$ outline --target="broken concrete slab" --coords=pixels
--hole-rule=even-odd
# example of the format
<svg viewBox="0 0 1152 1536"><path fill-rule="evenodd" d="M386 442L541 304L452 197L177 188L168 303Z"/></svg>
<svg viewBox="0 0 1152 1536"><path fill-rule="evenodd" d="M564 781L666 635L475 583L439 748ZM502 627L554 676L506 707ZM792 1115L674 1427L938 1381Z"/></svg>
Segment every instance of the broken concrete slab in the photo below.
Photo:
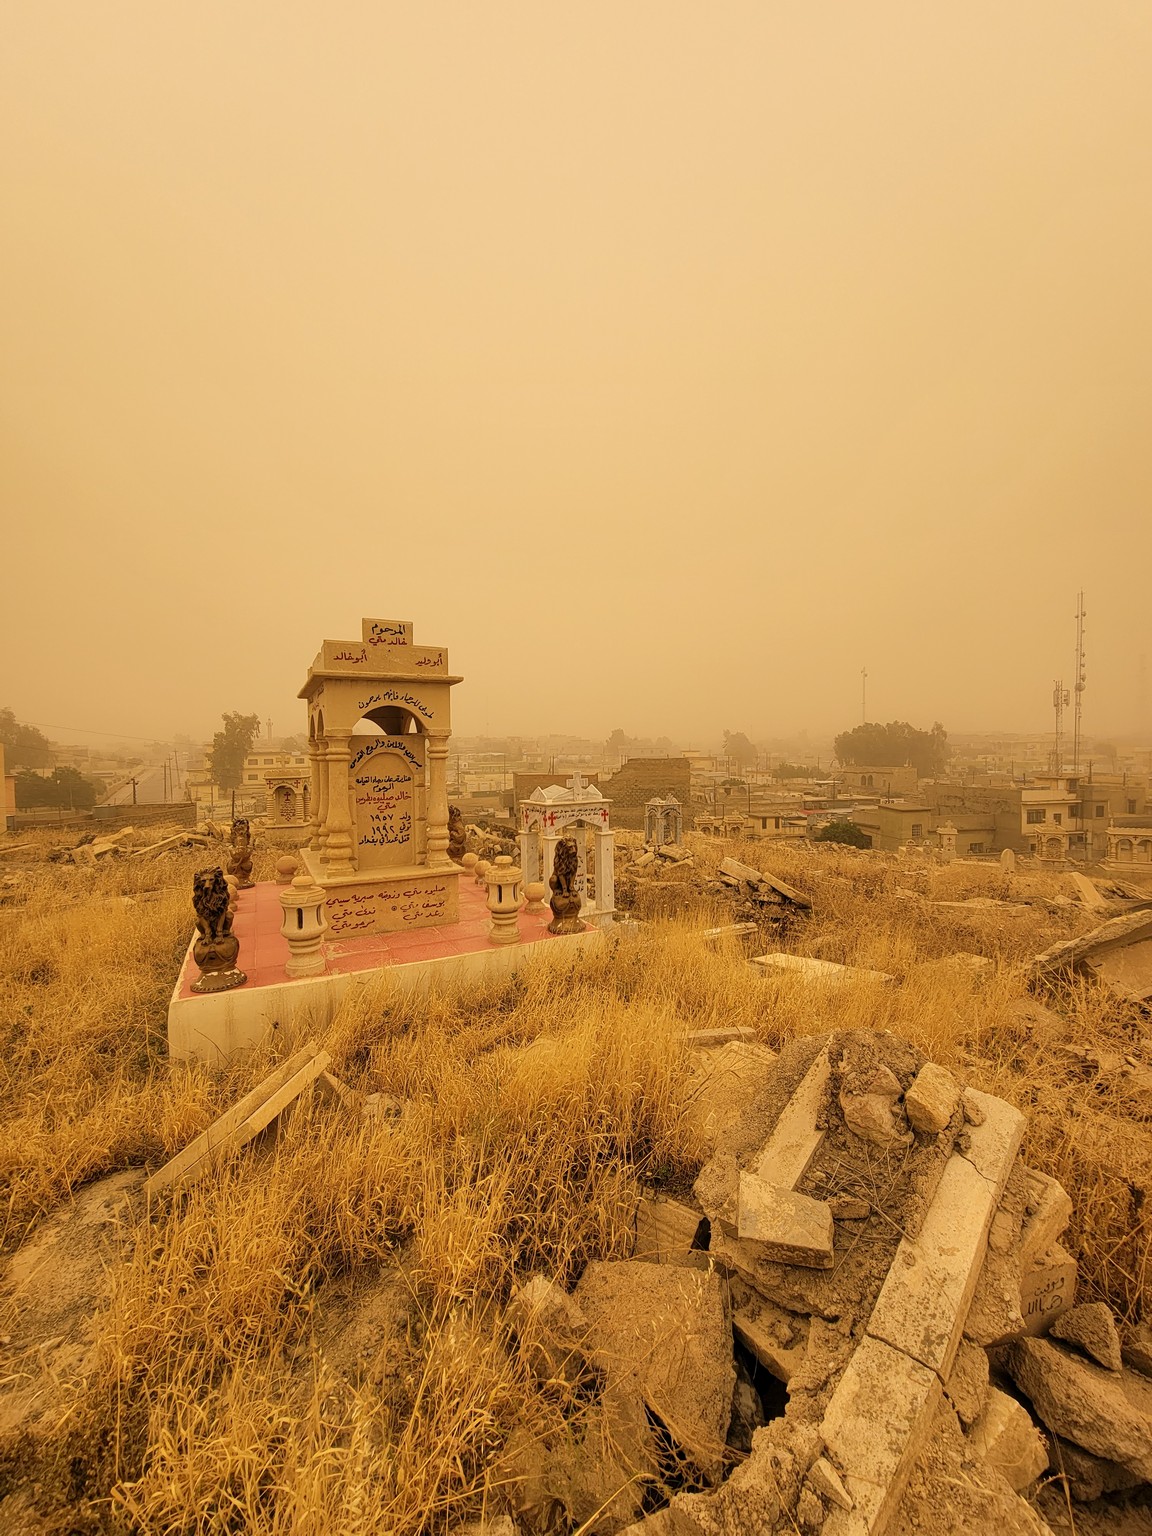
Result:
<svg viewBox="0 0 1152 1536"><path fill-rule="evenodd" d="M734 1041L711 1054L691 1092L685 1108L685 1121L688 1129L697 1134L708 1147L714 1147L719 1136L737 1121L760 1090L776 1062L776 1054L763 1045Z"/></svg>
<svg viewBox="0 0 1152 1536"><path fill-rule="evenodd" d="M808 1473L808 1481L816 1494L823 1500L845 1511L849 1511L853 1508L852 1500L836 1470L826 1457L820 1456L813 1464Z"/></svg>
<svg viewBox="0 0 1152 1536"><path fill-rule="evenodd" d="M1107 1370L1118 1372L1123 1368L1121 1342L1111 1310L1105 1303L1093 1302L1074 1306L1056 1318L1049 1330L1050 1337L1076 1347Z"/></svg>
<svg viewBox="0 0 1152 1536"><path fill-rule="evenodd" d="M729 942L743 943L753 940L759 931L756 924L751 922L745 922L725 925L704 930L699 937L712 947L722 948Z"/></svg>
<svg viewBox="0 0 1152 1536"><path fill-rule="evenodd" d="M1124 1000L1140 1004L1148 1002L1152 997L1152 938L1087 958L1085 964L1092 974Z"/></svg>
<svg viewBox="0 0 1152 1536"><path fill-rule="evenodd" d="M776 877L757 870L730 857L726 857L721 863L718 870L718 879L723 883L733 887L747 887L753 895L761 894L771 899L780 899L803 910L811 909L811 901L800 892Z"/></svg>
<svg viewBox="0 0 1152 1536"><path fill-rule="evenodd" d="M1096 960L1113 950L1152 938L1152 912L1147 909L1128 913L1108 921L1087 934L1055 945L1035 957L1029 970L1033 979L1042 979L1080 966L1090 960Z"/></svg>
<svg viewBox="0 0 1152 1536"><path fill-rule="evenodd" d="M746 1171L739 1171L737 1191L737 1234L741 1241L759 1244L763 1257L808 1268L831 1268L834 1261L834 1225L831 1211L827 1203L765 1181Z"/></svg>
<svg viewBox="0 0 1152 1536"><path fill-rule="evenodd" d="M1125 1391L1126 1372L1113 1373L1072 1354L1069 1350L1043 1339L1029 1338L1017 1341L1007 1353L1007 1367L1013 1379L1031 1401L1044 1423L1055 1433L1102 1458L1118 1463L1146 1481L1152 1481L1152 1421L1145 1410Z"/></svg>
<svg viewBox="0 0 1152 1536"><path fill-rule="evenodd" d="M755 1030L748 1026L733 1025L729 1026L690 1031L684 1035L684 1042L689 1048L699 1050L715 1049L732 1042L756 1043L757 1038Z"/></svg>
<svg viewBox="0 0 1152 1536"><path fill-rule="evenodd" d="M929 1434L942 1389L936 1373L878 1339L867 1336L856 1349L825 1410L820 1430L830 1458L839 1470L853 1509L831 1508L824 1523L824 1536L881 1536L898 1505L914 1463Z"/></svg>
<svg viewBox="0 0 1152 1536"><path fill-rule="evenodd" d="M960 1102L960 1086L951 1073L929 1061L920 1070L905 1094L904 1106L910 1123L915 1131L925 1134L937 1134L949 1124Z"/></svg>
<svg viewBox="0 0 1152 1536"><path fill-rule="evenodd" d="M714 1482L721 1474L735 1377L726 1289L719 1273L632 1261L589 1263L573 1295L588 1319L589 1361L604 1374L608 1387L623 1398L641 1403L661 1420L675 1444L689 1457L704 1476Z"/></svg>
<svg viewBox="0 0 1152 1536"><path fill-rule="evenodd" d="M749 963L758 968L759 973L767 976L782 975L795 975L807 982L821 985L838 987L859 982L880 985L894 984L894 977L885 973L782 952L773 952L751 958Z"/></svg>
<svg viewBox="0 0 1152 1536"><path fill-rule="evenodd" d="M1048 1452L1044 1439L1025 1408L1013 1398L994 1387L989 1387L983 1412L968 1433L971 1447L1004 1476L1015 1491L1019 1492L1033 1483L1048 1467Z"/></svg>
<svg viewBox="0 0 1152 1536"><path fill-rule="evenodd" d="M1122 1341L1122 1356L1124 1364L1147 1377L1152 1377L1152 1328L1145 1322L1125 1328Z"/></svg>

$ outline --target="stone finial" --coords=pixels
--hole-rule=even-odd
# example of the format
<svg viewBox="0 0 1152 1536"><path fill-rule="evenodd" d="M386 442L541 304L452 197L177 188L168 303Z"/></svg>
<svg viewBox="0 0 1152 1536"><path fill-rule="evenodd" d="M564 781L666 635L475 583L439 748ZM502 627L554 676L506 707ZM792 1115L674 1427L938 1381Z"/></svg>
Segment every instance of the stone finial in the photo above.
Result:
<svg viewBox="0 0 1152 1536"><path fill-rule="evenodd" d="M233 988L246 982L248 975L235 967L239 951L239 940L232 932L232 918L229 906L229 888L222 870L216 866L195 872L193 886L193 904L196 915L197 935L193 945L193 957L201 973L198 979L191 984L191 990L200 994Z"/></svg>
<svg viewBox="0 0 1152 1536"><path fill-rule="evenodd" d="M537 915L542 913L546 910L544 898L547 894L548 887L541 881L533 881L524 886L524 894L526 898L525 913L531 915Z"/></svg>
<svg viewBox="0 0 1152 1536"><path fill-rule="evenodd" d="M284 915L280 932L287 942L290 953L284 968L290 979L323 974L327 968L322 946L328 924L324 913L325 891L306 873L300 872L279 898Z"/></svg>
<svg viewBox="0 0 1152 1536"><path fill-rule="evenodd" d="M518 924L520 905L522 872L507 855L499 855L488 870L487 879L488 890L487 905L492 918L488 939L495 944L521 943Z"/></svg>
<svg viewBox="0 0 1152 1536"><path fill-rule="evenodd" d="M275 867L276 875L276 884L284 886L290 884L298 873L300 868L299 860L287 855L278 859Z"/></svg>
<svg viewBox="0 0 1152 1536"><path fill-rule="evenodd" d="M549 933L566 935L582 932L585 927L578 917L582 903L580 894L574 886L579 866L579 852L574 838L566 837L557 841L549 884L552 894L550 904L554 919L548 926Z"/></svg>

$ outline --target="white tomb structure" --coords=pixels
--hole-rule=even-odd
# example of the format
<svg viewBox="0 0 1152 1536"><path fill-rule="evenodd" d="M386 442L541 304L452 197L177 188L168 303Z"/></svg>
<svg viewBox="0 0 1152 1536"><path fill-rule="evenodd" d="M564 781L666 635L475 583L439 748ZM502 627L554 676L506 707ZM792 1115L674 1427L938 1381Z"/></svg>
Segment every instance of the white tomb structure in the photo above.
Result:
<svg viewBox="0 0 1152 1536"><path fill-rule="evenodd" d="M655 849L665 845L677 845L683 841L683 812L680 803L674 795L663 797L654 797L645 803L645 843Z"/></svg>
<svg viewBox="0 0 1152 1536"><path fill-rule="evenodd" d="M307 701L312 782L310 840L304 856L308 871L324 891L329 934L333 939L457 923L459 867L448 857L447 755L450 732L450 689L463 679L450 675L446 648L415 646L408 621L363 619L361 640L324 641L299 696Z"/></svg>
<svg viewBox="0 0 1152 1536"><path fill-rule="evenodd" d="M603 928L612 923L615 909L614 874L614 834L609 825L609 802L595 786L586 784L578 772L563 786L550 786L536 789L528 800L521 803L519 836L524 884L541 881L547 884L553 870L556 846L562 838L569 837L577 844L578 870L574 885L581 897L580 919Z"/></svg>
<svg viewBox="0 0 1152 1536"><path fill-rule="evenodd" d="M267 793L267 821L262 833L264 840L275 845L299 847L310 835L310 784L305 772L290 765L265 769L265 781Z"/></svg>

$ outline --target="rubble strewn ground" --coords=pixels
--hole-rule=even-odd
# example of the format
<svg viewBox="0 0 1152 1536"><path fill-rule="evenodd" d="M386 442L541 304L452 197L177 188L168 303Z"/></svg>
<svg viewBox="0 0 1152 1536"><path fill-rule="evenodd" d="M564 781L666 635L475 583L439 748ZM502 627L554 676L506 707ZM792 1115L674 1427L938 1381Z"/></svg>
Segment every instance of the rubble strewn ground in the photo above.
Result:
<svg viewBox="0 0 1152 1536"><path fill-rule="evenodd" d="M1145 1007L1102 973L1092 933L1135 897L1125 888L1073 900L1067 877L963 863L942 867L852 850L714 846L702 838L620 881L638 925L561 977L532 974L463 995L399 1003L384 986L350 1003L318 1045L348 1093L305 1093L196 1183L145 1195L143 1182L292 1057L304 1041L286 1040L224 1068L170 1071L164 1059L164 1004L189 927L188 887L203 847L48 863L67 838L40 834L5 860L0 925L6 1072L1 1136L7 1268L0 1284L0 1530L484 1531L489 1536L814 1532L941 1536L965 1531L1135 1533L1152 1524L1152 1342L1146 1192L1152 1172L1152 1058ZM813 972L748 963L771 952L851 969L832 987ZM257 850L257 877L268 877L279 850ZM1118 918L1143 943L1139 912Z"/></svg>

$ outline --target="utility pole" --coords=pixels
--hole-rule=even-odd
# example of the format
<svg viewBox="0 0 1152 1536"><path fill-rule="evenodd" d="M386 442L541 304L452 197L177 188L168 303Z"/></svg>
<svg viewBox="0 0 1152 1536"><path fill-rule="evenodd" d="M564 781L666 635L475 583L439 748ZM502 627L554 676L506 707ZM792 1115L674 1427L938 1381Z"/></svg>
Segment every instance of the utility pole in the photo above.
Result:
<svg viewBox="0 0 1152 1536"><path fill-rule="evenodd" d="M134 776L131 780L132 790L132 803L135 807L137 803L137 780Z"/></svg>
<svg viewBox="0 0 1152 1536"><path fill-rule="evenodd" d="M861 725L867 724L866 697L866 691L867 671L866 666L861 669L862 688L861 695Z"/></svg>

